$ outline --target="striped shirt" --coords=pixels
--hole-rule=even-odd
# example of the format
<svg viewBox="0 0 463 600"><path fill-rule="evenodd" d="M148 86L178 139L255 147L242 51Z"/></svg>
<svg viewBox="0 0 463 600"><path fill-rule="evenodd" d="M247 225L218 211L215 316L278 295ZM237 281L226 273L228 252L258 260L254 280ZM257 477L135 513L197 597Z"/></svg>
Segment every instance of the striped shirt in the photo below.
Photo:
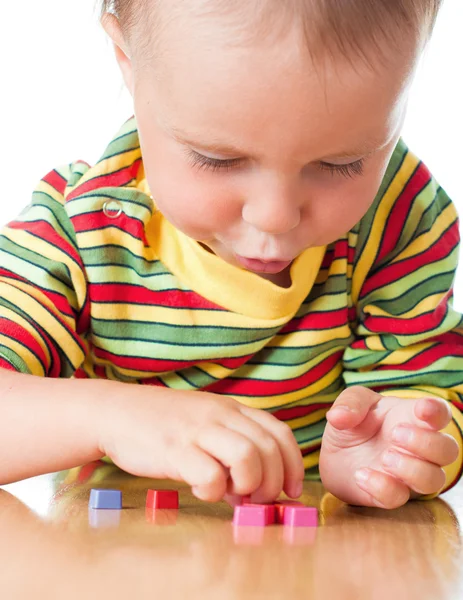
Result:
<svg viewBox="0 0 463 600"><path fill-rule="evenodd" d="M52 170L37 185L31 201L18 218L4 227L0 237L0 367L40 376L55 377L101 378L182 390L202 390L229 395L248 406L268 410L291 426L303 455L307 478L318 478L318 461L327 410L345 386L362 385L386 395L405 397L437 396L449 401L454 418L448 430L462 445L463 373L463 317L452 307L452 285L458 257L459 231L454 205L426 168L399 140L374 203L356 226L329 246L306 249L291 265L291 287L283 288L250 272L228 264L173 227L154 206L144 173L135 117L126 122L93 168L81 160ZM458 481L463 460L461 456L447 471L446 489Z"/></svg>

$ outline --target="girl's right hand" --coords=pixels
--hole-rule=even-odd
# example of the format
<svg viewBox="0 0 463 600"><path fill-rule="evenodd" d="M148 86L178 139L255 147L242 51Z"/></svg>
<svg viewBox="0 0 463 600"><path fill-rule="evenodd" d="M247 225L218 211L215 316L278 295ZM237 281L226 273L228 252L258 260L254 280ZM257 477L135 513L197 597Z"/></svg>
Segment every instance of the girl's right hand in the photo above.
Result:
<svg viewBox="0 0 463 600"><path fill-rule="evenodd" d="M100 450L122 469L135 475L154 478L166 478L185 482L192 486L192 493L200 499L214 502L224 498L233 503L236 496L251 496L252 502L270 502L276 499L282 490L294 499L301 495L304 472L302 456L290 427L266 411L246 407L232 398L205 392L181 391L143 386L131 386L135 393L127 395L128 385L124 384L125 394L103 400L102 422L100 428Z"/></svg>

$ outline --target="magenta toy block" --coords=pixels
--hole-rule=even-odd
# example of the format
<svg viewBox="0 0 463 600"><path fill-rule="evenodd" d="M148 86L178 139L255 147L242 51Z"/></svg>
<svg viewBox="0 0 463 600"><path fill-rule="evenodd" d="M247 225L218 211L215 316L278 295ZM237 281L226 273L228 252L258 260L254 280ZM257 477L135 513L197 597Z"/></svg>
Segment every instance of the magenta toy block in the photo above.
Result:
<svg viewBox="0 0 463 600"><path fill-rule="evenodd" d="M247 506L260 507L264 509L266 517L266 525L270 525L275 523L276 519L276 508L274 504L256 504L248 502L244 502L241 506Z"/></svg>
<svg viewBox="0 0 463 600"><path fill-rule="evenodd" d="M284 514L286 507L291 506L306 506L298 501L284 500L275 502L276 522L283 525L284 519Z"/></svg>
<svg viewBox="0 0 463 600"><path fill-rule="evenodd" d="M118 490L108 489L92 489L90 495L89 504L89 508L98 509L122 509L122 492Z"/></svg>
<svg viewBox="0 0 463 600"><path fill-rule="evenodd" d="M234 507L234 514L233 525L242 526L253 526L264 527L267 525L268 517L268 512L265 507L258 505L243 505Z"/></svg>
<svg viewBox="0 0 463 600"><path fill-rule="evenodd" d="M146 507L152 509L179 509L178 491L174 490L148 490L147 494L146 503Z"/></svg>
<svg viewBox="0 0 463 600"><path fill-rule="evenodd" d="M287 526L296 527L316 527L318 523L318 512L316 508L304 506L286 506L284 511L283 524Z"/></svg>

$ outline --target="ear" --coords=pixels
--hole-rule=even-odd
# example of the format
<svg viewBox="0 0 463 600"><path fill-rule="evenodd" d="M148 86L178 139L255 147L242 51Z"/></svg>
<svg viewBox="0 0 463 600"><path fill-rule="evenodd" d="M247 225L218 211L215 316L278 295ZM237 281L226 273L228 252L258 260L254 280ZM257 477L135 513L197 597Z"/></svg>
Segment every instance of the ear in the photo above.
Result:
<svg viewBox="0 0 463 600"><path fill-rule="evenodd" d="M119 21L115 15L110 13L104 13L100 21L103 28L112 41L114 46L115 55L126 85L131 95L133 96L133 69L128 47L124 38L122 30Z"/></svg>

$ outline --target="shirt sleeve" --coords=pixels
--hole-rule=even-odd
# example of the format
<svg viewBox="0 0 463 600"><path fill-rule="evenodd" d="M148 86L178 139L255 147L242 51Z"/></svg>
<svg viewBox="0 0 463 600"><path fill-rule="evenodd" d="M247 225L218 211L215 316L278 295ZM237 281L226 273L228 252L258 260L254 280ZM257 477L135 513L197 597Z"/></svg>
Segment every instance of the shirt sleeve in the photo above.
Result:
<svg viewBox="0 0 463 600"><path fill-rule="evenodd" d="M89 325L87 285L84 267L77 246L74 230L65 209L64 192L70 178L75 178L72 164L52 171L40 181L32 195L32 200L17 219L4 227L0 233L0 367L39 376L56 377L71 377L84 360L87 350L86 335Z"/></svg>
<svg viewBox="0 0 463 600"><path fill-rule="evenodd" d="M406 149L402 149L402 155L380 199L360 225L357 256L354 261L352 284L352 299L355 310L355 340L346 350L344 356L344 378L347 386L363 385L382 394L410 398L435 396L448 401L454 419L446 429L460 444L459 458L446 468L446 483L441 493L454 485L460 479L463 462L463 317L453 306L453 283L458 260L459 242L458 219L454 205L423 164Z"/></svg>

